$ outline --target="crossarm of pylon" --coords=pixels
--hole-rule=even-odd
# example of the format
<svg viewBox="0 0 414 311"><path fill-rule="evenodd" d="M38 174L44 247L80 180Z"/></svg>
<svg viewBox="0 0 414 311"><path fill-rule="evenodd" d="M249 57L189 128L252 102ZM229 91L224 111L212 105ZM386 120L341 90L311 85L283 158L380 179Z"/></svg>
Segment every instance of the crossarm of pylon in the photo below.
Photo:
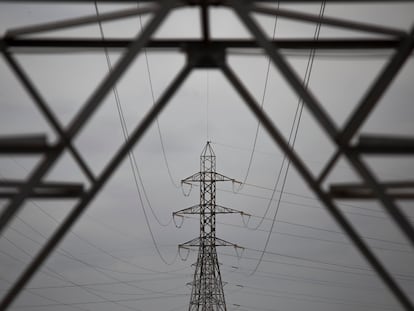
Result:
<svg viewBox="0 0 414 311"><path fill-rule="evenodd" d="M199 172L196 173L186 178L181 181L181 184L190 184L196 182L200 182L201 180L201 173Z"/></svg>
<svg viewBox="0 0 414 311"><path fill-rule="evenodd" d="M216 242L215 246L231 246L231 247L243 249L243 247L238 245L234 243L229 242L222 239L216 237Z"/></svg>
<svg viewBox="0 0 414 311"><path fill-rule="evenodd" d="M200 214L201 212L201 206L198 204L173 213L173 216L179 216L195 214ZM251 216L250 215L241 211L226 207L220 205L216 205L215 208L215 213L218 214L230 214L234 213L243 215L247 216Z"/></svg>
<svg viewBox="0 0 414 311"><path fill-rule="evenodd" d="M219 205L216 205L215 213L218 214L229 214L234 213L248 216L252 216L250 214L246 213L245 212L230 208Z"/></svg>
<svg viewBox="0 0 414 311"><path fill-rule="evenodd" d="M200 214L200 211L201 209L199 204L192 206L181 210L176 212L173 212L173 216L179 216L193 214Z"/></svg>
<svg viewBox="0 0 414 311"><path fill-rule="evenodd" d="M183 248L198 247L201 245L201 241L199 237L198 237L179 245L179 248ZM213 245L217 247L222 246L230 246L236 248L242 249L244 248L238 245L219 238L215 238L215 245Z"/></svg>
<svg viewBox="0 0 414 311"><path fill-rule="evenodd" d="M198 237L196 238L195 238L191 240L181 244L180 243L178 247L181 248L185 248L196 247L200 246L201 242L200 244L200 238Z"/></svg>
<svg viewBox="0 0 414 311"><path fill-rule="evenodd" d="M211 175L211 179L205 179L205 175L201 172L198 172L186 178L181 181L182 184L189 184L203 182L209 182L216 181L214 182L230 181L236 183L240 183L240 182L236 180L216 172L210 172L207 174Z"/></svg>

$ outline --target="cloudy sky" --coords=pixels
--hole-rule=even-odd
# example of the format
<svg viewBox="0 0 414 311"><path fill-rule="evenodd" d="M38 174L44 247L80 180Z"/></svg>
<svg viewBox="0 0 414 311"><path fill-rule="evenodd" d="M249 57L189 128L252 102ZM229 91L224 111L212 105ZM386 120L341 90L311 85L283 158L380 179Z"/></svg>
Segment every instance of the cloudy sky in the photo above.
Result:
<svg viewBox="0 0 414 311"><path fill-rule="evenodd" d="M178 245L198 236L197 215L173 222L172 212L197 204L199 199L198 188L179 187L180 181L198 171L200 153L207 140L211 141L217 157L217 172L246 183L241 189L231 184L218 184L217 203L252 214L250 218L233 215L220 216L217 221L217 236L245 248L243 252L230 248L219 248L218 252L228 310L273 310L280 311L307 310L401 310L400 306L301 179L263 129L259 128L253 155L257 121L221 73L215 70L198 70L191 74L158 119L135 148L132 156L124 161L81 218L9 310L103 311L116 310L182 310L188 308L191 287L185 285L192 280L196 251L178 253ZM32 53L14 51L17 59L64 126L68 124L107 72L108 66L103 50L82 52ZM391 51L358 51L336 55L333 51L316 53L308 86L340 128L353 109L389 58ZM75 204L76 200L28 200L0 239L0 291L3 295ZM408 296L414 297L414 253L408 242L376 202L342 201L339 207L391 273ZM185 63L185 56L178 52L148 50L147 57L140 55L116 85L125 124L130 133ZM261 52L231 51L227 61L287 139L292 128L298 99L275 68L271 67L266 81L268 60ZM410 58L362 129L362 133L409 135L413 134L414 62ZM114 94L110 92L103 104L75 139L75 145L97 176L125 139ZM2 135L33 133L44 133L52 143L56 136L2 58L0 62L0 130ZM36 4L15 4L3 1L0 5L0 35L13 28L67 18L96 14L93 3L72 5ZM324 16L339 17L409 30L413 24L414 5L410 3L350 5L327 3ZM334 147L305 108L299 123L295 149L316 176L334 152ZM156 34L157 38L200 38L199 11L186 8L172 13ZM413 159L369 157L363 159L381 180L409 180L414 172ZM257 20L269 36L284 38L313 38L316 25L279 19L257 16ZM216 7L211 14L212 36L216 38L246 38L250 35L230 11ZM24 179L39 162L40 157L4 156L0 158L0 178ZM48 174L45 180L81 182L90 186L67 151ZM131 38L139 32L141 23L137 18L102 24L106 38ZM40 36L100 37L98 24L49 33ZM346 161L341 160L325 183L359 181ZM300 77L304 77L308 61L308 52L284 51L286 58ZM362 36L353 32L321 26L320 38ZM322 4L307 5L282 3L280 7L318 14ZM411 223L414 215L411 202L398 202ZM99 4L99 11L104 12L137 6ZM111 64L115 64L122 51L110 51ZM143 17L142 26L149 20Z"/></svg>

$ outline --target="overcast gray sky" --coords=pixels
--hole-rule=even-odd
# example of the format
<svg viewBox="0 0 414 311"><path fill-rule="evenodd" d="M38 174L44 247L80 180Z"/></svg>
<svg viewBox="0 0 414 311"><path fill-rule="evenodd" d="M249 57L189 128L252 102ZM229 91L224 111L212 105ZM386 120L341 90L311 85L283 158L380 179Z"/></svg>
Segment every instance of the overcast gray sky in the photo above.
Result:
<svg viewBox="0 0 414 311"><path fill-rule="evenodd" d="M180 229L171 220L172 212L197 204L199 199L198 188L194 187L188 197L182 195L191 189L176 187L180 181L198 171L200 152L209 139L217 155L217 172L241 181L245 178L255 136L257 122L220 72L199 70L192 73L158 119L169 172L163 154L157 125L153 125L134 150L142 182L138 187L148 195L141 206L130 163L127 159L89 207L87 211L12 306L11 310L101 311L118 310L182 310L188 308L191 288L185 285L192 280L196 251L177 253L177 245L198 236L198 220L195 216L184 220ZM235 215L219 216L216 236L245 247L241 254L230 248L220 248L218 252L228 310L271 310L282 311L305 310L401 310L400 306L303 182L292 166L289 171L267 252L253 275L274 218L279 192L275 192L274 201L268 204L279 171L285 172L287 163L282 167L283 155L260 127L252 165L246 184L239 192L230 184L218 184L217 203L252 214L251 220ZM16 54L19 61L63 124L67 125L108 70L104 52L83 53L28 53ZM390 52L376 54L363 51L350 55L334 56L332 52L319 53L315 58L309 86L338 126L342 126L360 98L387 61ZM3 295L76 202L29 200L0 240L0 290ZM410 297L414 297L414 251L376 202L340 202L341 209ZM411 58L398 76L362 129L363 133L384 133L410 135L414 132L414 88L414 62ZM55 135L2 58L0 64L0 131L2 135L22 133L47 133L49 141L54 141ZM99 110L76 139L74 143L97 175L124 140L114 97L111 92ZM65 5L0 3L0 35L12 28L65 18L95 14L94 4ZM117 84L117 88L126 123L131 131L153 103L145 56L141 55ZM332 16L408 29L414 24L414 5L409 3L388 5L345 5L327 3L324 16ZM265 110L285 136L289 136L298 99L277 71L271 66L264 101ZM295 148L316 176L333 152L333 146L305 108L300 124ZM259 102L263 95L268 61L262 54L229 54L229 63ZM159 96L185 62L184 56L178 53L148 51L148 62L155 99ZM181 9L171 15L156 34L158 38L199 37L199 11L192 9ZM413 178L413 159L363 158L381 180L403 180ZM247 33L231 12L216 8L211 15L213 38L248 38ZM33 157L1 157L0 162L0 178L24 178L40 159ZM87 182L67 152L47 175L47 180ZM275 37L313 37L315 25L278 19ZM140 29L138 19L133 18L119 22L103 24L105 37L133 37ZM342 159L326 183L360 180ZM49 36L99 37L99 27L95 25L42 35ZM286 58L302 78L309 58L306 53L285 52ZM326 38L361 35L323 26L319 37ZM297 4L289 6L302 12L318 14L321 4L307 5ZM256 18L271 37L275 22L274 18ZM412 203L402 202L400 206L412 222L414 215ZM101 4L98 8L103 12L132 6L111 6ZM112 64L121 55L118 51L110 54ZM145 220L143 208L149 217L149 227ZM150 229L160 253L156 252ZM263 224L254 231L263 216ZM280 181L276 189L283 188Z"/></svg>

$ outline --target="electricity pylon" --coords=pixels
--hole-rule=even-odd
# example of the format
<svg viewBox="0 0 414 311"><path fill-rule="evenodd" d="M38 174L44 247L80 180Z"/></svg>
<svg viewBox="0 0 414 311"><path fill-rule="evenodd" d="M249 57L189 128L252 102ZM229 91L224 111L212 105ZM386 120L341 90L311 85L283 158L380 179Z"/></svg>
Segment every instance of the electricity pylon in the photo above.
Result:
<svg viewBox="0 0 414 311"><path fill-rule="evenodd" d="M243 215L243 212L218 205L216 205L216 182L227 181L236 182L234 180L216 172L216 157L209 141L207 143L200 156L200 172L197 173L183 180L182 183L191 184L196 183L200 184L200 204L173 213L174 216L182 216L190 214L200 214L200 235L199 237L179 245L180 248L198 247L198 255L192 285L189 311L221 311L226 310L225 298L216 249L216 246L232 246L237 248L237 245L216 237L216 214L239 213Z"/></svg>

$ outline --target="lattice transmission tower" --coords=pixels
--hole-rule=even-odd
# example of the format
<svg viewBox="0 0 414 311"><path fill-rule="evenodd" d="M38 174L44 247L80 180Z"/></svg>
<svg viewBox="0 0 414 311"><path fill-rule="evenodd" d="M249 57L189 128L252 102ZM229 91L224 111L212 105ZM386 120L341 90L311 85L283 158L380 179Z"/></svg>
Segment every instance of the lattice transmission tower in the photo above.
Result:
<svg viewBox="0 0 414 311"><path fill-rule="evenodd" d="M216 204L216 182L228 181L235 182L235 180L225 176L216 172L216 157L209 141L207 143L200 156L200 171L181 181L184 183L191 184L196 183L200 184L200 204L173 213L173 216L182 216L190 214L196 214L200 215L200 236L178 246L182 248L198 247L198 254L192 285L191 295L189 307L190 311L196 310L200 311L227 310L216 248L218 246L232 246L238 249L237 245L216 237L216 215L220 214L239 213L243 215L243 212L221 206Z"/></svg>

